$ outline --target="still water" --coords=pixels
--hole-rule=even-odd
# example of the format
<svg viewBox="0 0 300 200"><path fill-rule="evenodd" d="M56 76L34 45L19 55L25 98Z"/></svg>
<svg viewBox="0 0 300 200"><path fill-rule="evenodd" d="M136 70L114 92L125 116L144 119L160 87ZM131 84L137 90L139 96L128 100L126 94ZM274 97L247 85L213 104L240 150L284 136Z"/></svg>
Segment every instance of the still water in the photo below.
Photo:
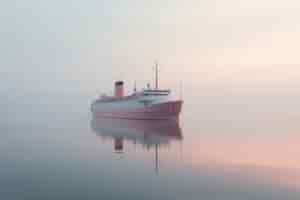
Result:
<svg viewBox="0 0 300 200"><path fill-rule="evenodd" d="M1 120L0 160L0 197L7 200L12 199L186 199L223 200L260 199L265 200L300 199L300 149L299 98L277 96L231 95L198 95L186 94L184 107L179 123L163 121L144 121L92 119L88 105L93 100L91 95L52 95L28 94L23 96L5 97L1 104L2 115Z"/></svg>

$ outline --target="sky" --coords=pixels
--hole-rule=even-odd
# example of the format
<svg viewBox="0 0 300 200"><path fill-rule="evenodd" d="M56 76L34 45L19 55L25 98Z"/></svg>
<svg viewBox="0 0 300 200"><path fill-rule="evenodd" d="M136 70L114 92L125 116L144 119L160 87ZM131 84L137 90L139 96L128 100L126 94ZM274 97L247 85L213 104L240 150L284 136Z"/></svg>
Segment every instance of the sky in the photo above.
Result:
<svg viewBox="0 0 300 200"><path fill-rule="evenodd" d="M1 0L0 5L0 56L1 82L0 91L33 91L86 91L93 92L110 88L114 80L123 79L131 87L135 79L141 88L148 82L153 80L153 67L156 59L159 63L162 82L166 85L176 85L181 80L187 85L225 85L243 88L251 87L258 88L263 87L267 89L280 87L297 89L300 85L300 59L298 55L300 51L300 12L300 2L296 0L201 0L153 0L149 1L119 0L89 0L85 1L75 0L71 1L63 0L42 1L36 0L17 1L13 0Z"/></svg>

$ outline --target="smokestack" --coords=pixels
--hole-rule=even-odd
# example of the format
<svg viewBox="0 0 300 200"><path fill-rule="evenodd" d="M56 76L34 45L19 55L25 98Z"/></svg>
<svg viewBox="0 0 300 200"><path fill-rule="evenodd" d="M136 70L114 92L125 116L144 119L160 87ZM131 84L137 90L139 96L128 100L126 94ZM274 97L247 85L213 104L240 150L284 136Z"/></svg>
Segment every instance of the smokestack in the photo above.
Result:
<svg viewBox="0 0 300 200"><path fill-rule="evenodd" d="M116 82L115 83L115 97L122 98L124 95L124 82L122 81L118 81Z"/></svg>
<svg viewBox="0 0 300 200"><path fill-rule="evenodd" d="M114 140L114 147L115 151L121 153L123 150L123 137L115 137Z"/></svg>

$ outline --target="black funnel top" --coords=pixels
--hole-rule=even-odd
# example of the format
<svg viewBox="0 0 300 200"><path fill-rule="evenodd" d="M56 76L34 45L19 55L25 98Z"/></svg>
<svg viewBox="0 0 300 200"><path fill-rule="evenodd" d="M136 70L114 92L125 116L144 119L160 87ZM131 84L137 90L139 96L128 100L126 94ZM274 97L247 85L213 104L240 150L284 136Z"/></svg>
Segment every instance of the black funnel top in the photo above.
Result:
<svg viewBox="0 0 300 200"><path fill-rule="evenodd" d="M115 85L123 85L125 83L122 81L117 81L116 80Z"/></svg>

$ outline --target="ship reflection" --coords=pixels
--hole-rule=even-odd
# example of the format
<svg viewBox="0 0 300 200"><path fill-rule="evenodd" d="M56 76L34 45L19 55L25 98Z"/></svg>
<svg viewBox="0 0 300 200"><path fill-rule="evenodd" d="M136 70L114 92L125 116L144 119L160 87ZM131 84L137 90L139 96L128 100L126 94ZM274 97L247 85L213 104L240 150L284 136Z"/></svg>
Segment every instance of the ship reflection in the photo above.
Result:
<svg viewBox="0 0 300 200"><path fill-rule="evenodd" d="M148 150L154 148L155 150L155 171L158 172L158 160L159 148L161 147L170 145L172 141L181 141L183 138L182 134L181 129L178 122L173 120L135 120L117 119L113 119L93 118L91 122L91 127L95 133L99 136L104 139L112 139L113 141L114 151L117 153L124 153L124 149L125 143L131 142L134 144L140 144Z"/></svg>

